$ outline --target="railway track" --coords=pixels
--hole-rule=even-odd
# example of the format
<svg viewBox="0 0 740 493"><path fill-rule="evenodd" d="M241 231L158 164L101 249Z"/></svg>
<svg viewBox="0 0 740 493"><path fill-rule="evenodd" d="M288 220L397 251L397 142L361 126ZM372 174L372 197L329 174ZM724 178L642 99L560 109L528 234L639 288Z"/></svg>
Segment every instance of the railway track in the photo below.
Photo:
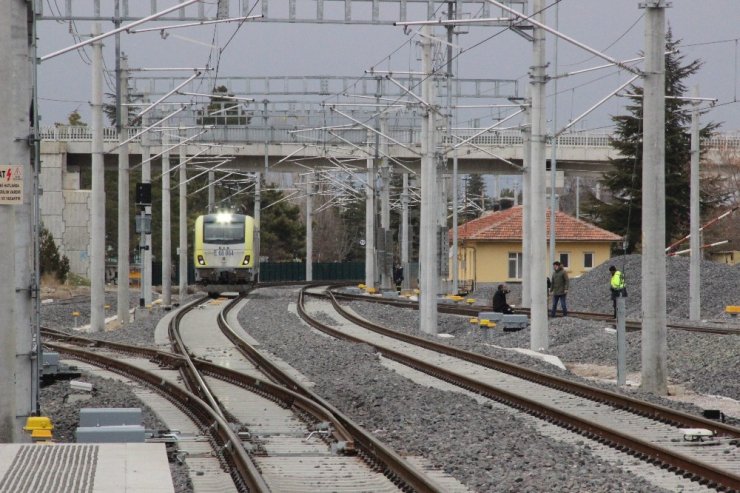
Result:
<svg viewBox="0 0 740 493"><path fill-rule="evenodd" d="M199 425L202 429L241 430L213 438L216 452L224 451L223 464L233 478L236 490L243 491L318 491L329 488L333 491L402 491L437 492L446 491L417 467L413 466L311 391L282 367L255 350L229 321L229 312L240 304L237 298L223 308L205 298L186 306L170 321L169 330L175 353L66 335L45 330L44 337L62 340L65 344L54 344L56 350L124 373L124 364L116 358L74 348L70 344L97 348L108 352L113 351L180 372L188 388L179 405L187 406L189 401L199 403L199 411L187 410L188 414L203 414L206 407L209 414ZM200 354L204 348L199 337L193 337L193 333L205 333L204 319L216 319L220 329L244 356L217 361L213 353L224 353L216 332L206 335L209 354ZM174 386L170 381L157 374L144 375L145 370L130 365L125 371L132 378L152 384L169 393ZM189 324L183 321L195 317Z"/></svg>
<svg viewBox="0 0 740 493"><path fill-rule="evenodd" d="M498 360L378 326L353 315L342 308L333 293L322 295L330 300L337 313L351 321L353 328L335 327L322 323L310 316L305 307L306 295L314 295L303 290L299 302L299 313L308 324L335 337L372 345L381 355L464 388L494 399L599 441L633 456L711 487L728 491L740 491L740 429L606 391L537 372ZM714 437L705 442L693 431L685 432L681 430L705 430Z"/></svg>
<svg viewBox="0 0 740 493"><path fill-rule="evenodd" d="M385 298L377 296L361 295L340 291L337 286L331 286L331 292L336 298L351 301L362 301L374 303L387 304L392 306L418 310L418 302L412 300L392 298ZM670 329L694 332L724 335L740 335L740 327L733 327L726 324L719 325L711 324L700 325L696 324L671 322L666 325ZM476 317L480 311L490 311L490 307L477 305L473 306L467 306L452 304L438 304L438 312L448 314L472 317ZM581 312L569 310L568 315L575 318L615 323L614 318L607 314L590 312ZM631 331L641 331L642 323L638 320L626 320L626 330ZM526 308L515 308L513 313L528 314L531 312Z"/></svg>

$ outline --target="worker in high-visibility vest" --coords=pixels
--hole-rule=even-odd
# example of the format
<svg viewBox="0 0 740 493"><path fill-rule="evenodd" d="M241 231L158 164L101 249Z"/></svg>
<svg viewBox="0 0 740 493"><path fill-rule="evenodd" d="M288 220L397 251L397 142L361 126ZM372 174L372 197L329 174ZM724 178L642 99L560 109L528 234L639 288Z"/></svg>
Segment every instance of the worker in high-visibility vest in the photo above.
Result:
<svg viewBox="0 0 740 493"><path fill-rule="evenodd" d="M622 297L626 297L627 295L626 287L623 273L617 269L613 264L609 269L611 276L610 282L611 298L613 302L614 317L616 320L617 314L617 298Z"/></svg>

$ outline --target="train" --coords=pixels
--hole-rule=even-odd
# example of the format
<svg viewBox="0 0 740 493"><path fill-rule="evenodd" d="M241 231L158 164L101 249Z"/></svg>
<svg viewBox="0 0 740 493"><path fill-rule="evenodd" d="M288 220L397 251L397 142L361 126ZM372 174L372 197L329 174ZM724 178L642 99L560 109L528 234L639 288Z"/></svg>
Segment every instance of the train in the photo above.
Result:
<svg viewBox="0 0 740 493"><path fill-rule="evenodd" d="M243 293L257 281L257 272L255 268L254 241L254 218L248 215L229 212L220 212L198 216L195 221L194 252L195 282L213 297L228 291Z"/></svg>

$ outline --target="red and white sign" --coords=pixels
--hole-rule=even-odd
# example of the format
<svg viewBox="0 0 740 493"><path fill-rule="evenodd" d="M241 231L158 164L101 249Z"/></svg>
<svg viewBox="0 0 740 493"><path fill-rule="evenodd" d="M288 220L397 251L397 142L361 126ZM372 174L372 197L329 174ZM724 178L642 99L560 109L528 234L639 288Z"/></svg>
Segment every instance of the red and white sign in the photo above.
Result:
<svg viewBox="0 0 740 493"><path fill-rule="evenodd" d="M0 165L0 204L21 204L23 201L23 166L19 165Z"/></svg>

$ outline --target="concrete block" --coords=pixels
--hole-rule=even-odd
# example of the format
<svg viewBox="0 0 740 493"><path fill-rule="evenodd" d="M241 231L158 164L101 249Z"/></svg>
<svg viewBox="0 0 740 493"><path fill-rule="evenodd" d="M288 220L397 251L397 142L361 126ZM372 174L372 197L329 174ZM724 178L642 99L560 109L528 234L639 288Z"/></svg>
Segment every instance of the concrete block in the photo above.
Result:
<svg viewBox="0 0 740 493"><path fill-rule="evenodd" d="M388 298L397 298L399 297L399 293L397 291L393 290L394 291L386 290L381 292L382 296Z"/></svg>
<svg viewBox="0 0 740 493"><path fill-rule="evenodd" d="M64 232L63 239L64 250L68 252L75 251L88 251L91 237L89 228L86 225L81 227L79 226L73 226L67 225Z"/></svg>
<svg viewBox="0 0 740 493"><path fill-rule="evenodd" d="M45 168L40 175L39 180L40 185L44 192L49 191L62 191L62 170L60 166L59 168Z"/></svg>
<svg viewBox="0 0 740 493"><path fill-rule="evenodd" d="M127 425L125 426L111 426L89 427L78 427L76 430L76 443L143 443L145 440L145 428L140 425Z"/></svg>
<svg viewBox="0 0 740 493"><path fill-rule="evenodd" d="M86 226L90 221L90 212L87 203L69 203L69 201L64 209L63 218L67 227L82 226Z"/></svg>
<svg viewBox="0 0 740 493"><path fill-rule="evenodd" d="M504 330L511 329L521 329L526 327L530 324L527 315L517 314L508 314L503 316L503 319L501 323Z"/></svg>
<svg viewBox="0 0 740 493"><path fill-rule="evenodd" d="M483 312L479 312L478 317L478 319L487 319L491 321L498 322L502 320L504 316L504 314L497 312L492 312L487 311Z"/></svg>
<svg viewBox="0 0 740 493"><path fill-rule="evenodd" d="M80 420L79 424L81 428L88 427L114 426L133 425L141 425L142 421L142 412L141 408L82 408L80 411Z"/></svg>

